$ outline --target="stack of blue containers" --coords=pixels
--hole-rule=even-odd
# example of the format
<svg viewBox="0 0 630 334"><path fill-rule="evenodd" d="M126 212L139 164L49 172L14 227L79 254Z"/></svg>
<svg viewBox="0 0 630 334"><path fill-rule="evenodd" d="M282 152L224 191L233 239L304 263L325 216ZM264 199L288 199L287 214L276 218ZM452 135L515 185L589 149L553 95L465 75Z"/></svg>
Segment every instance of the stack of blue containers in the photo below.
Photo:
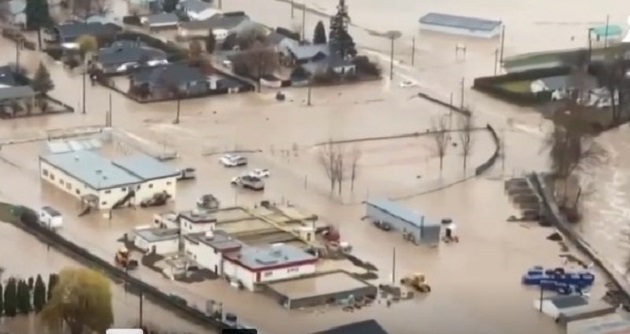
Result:
<svg viewBox="0 0 630 334"><path fill-rule="evenodd" d="M569 272L562 268L545 269L541 266L536 266L529 269L522 277L522 284L529 286L538 286L543 290L554 291L560 294L567 295L575 293L581 294L593 285L595 278L594 274L588 271Z"/></svg>

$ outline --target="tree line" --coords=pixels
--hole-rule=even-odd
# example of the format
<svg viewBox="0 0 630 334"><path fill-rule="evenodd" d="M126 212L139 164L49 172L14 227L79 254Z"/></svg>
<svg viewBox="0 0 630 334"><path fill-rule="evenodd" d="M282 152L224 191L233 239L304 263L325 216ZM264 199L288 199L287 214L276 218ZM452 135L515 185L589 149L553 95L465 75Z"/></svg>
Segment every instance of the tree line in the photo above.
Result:
<svg viewBox="0 0 630 334"><path fill-rule="evenodd" d="M47 285L39 274L35 278L31 277L27 279L19 279L11 277L3 283L5 284L0 283L0 316L13 317L17 315L23 315L33 313L31 312L39 313L43 310L47 302L51 297L51 293L59 280L58 274L50 274Z"/></svg>

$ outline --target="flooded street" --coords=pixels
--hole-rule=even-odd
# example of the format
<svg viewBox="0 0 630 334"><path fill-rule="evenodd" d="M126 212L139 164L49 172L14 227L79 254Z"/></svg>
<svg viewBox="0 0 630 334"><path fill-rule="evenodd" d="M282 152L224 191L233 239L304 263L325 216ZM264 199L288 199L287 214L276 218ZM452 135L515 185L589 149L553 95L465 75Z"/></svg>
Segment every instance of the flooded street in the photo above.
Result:
<svg viewBox="0 0 630 334"><path fill-rule="evenodd" d="M541 0L526 3L450 0L429 3L402 1L348 0L355 38L370 56L386 64L389 43L367 31L401 30L404 36L396 42L395 80L341 87L312 89L313 106L306 107L307 89L287 89L287 102L276 102L272 89L259 94L230 95L183 101L181 123L174 126L175 102L139 104L105 88L87 85L87 114L81 114L81 77L38 54L24 50L20 62L33 71L40 60L47 65L57 86L50 94L80 111L74 114L0 121L0 140L44 136L46 130L104 124L110 98L114 127L144 141L176 151L180 157L172 163L179 167L196 167L198 180L178 186L177 209L190 209L200 195L211 192L225 205L251 205L264 199L280 202L288 201L338 226L345 240L351 242L358 256L379 267L379 283L388 281L392 273L391 255L395 246L397 254L396 273L398 277L418 272L426 273L434 292L428 296L388 307L380 303L352 313L337 310L288 312L268 298L230 288L221 280L190 284L169 281L144 266L133 274L166 292L175 293L201 308L208 299L221 300L227 310L236 312L240 318L270 334L306 333L357 320L375 318L392 333L417 333L419 324L435 333L480 333L553 334L561 332L554 322L533 310L530 302L539 293L521 288L520 276L531 265L561 266L559 246L545 239L551 230L504 221L516 212L503 191L502 178L545 168L546 160L540 149L547 126L538 114L501 103L467 89L473 77L491 74L497 41L465 41L469 52L466 61L457 62L453 56L454 45L463 41L457 38L417 34L417 19L428 11L502 19L507 23L506 55L543 49L583 45L587 27L605 21L606 11L612 12L611 23L623 23L626 14L621 1L606 0L597 9L585 2L573 4L564 11L547 11ZM453 185L442 191L430 191L452 184L472 174L470 170L463 170L461 152L450 148L441 173L431 138L421 137L358 144L363 154L354 192L347 188L342 196L332 196L313 145L331 139L347 139L427 131L436 116L448 114L446 110L416 97L416 89L399 89L398 82L411 78L419 82L419 89L447 100L451 94L459 102L462 76L465 80L465 104L472 107L476 126L492 125L505 145L505 155L486 176ZM111 221L96 213L78 220L79 203L47 185L39 186L38 157L44 144L36 143L3 146L0 156L0 175L4 175L0 196L13 202L38 207L45 203L59 209L68 219L60 233L109 260L120 245L116 240L133 227L148 224L152 213L167 209L116 211ZM369 197L392 197L435 220L450 217L457 223L462 243L429 249L401 242L400 235L383 233L361 220L365 210L359 203ZM251 166L273 170L263 196L233 189L228 180L239 172L219 167L216 154L234 149L263 151L249 156ZM3 228L0 257L4 267L26 276L41 266L11 265L16 250L42 252L43 268L54 272L71 261L17 231ZM246 10L252 18L268 24L291 26L290 5L282 1L223 0L225 10ZM600 227L615 216L616 222L608 225L621 226L626 213L621 202L609 200L610 193L592 194L589 211L605 214L584 223L584 234L602 235ZM620 153L615 164L602 168L603 189L622 197L626 180L621 172L630 165ZM477 130L469 163L473 168L493 154L495 145L487 132ZM137 299L118 291L116 308L122 317L133 314ZM336 0L314 0L306 3L313 10L332 13ZM15 53L12 44L0 38L0 62L13 61ZM610 147L621 153L627 141L611 135L600 140L619 145ZM418 52L415 66L410 66L411 38L417 37ZM306 16L308 37L319 16L309 11ZM156 309L156 321L165 317Z"/></svg>

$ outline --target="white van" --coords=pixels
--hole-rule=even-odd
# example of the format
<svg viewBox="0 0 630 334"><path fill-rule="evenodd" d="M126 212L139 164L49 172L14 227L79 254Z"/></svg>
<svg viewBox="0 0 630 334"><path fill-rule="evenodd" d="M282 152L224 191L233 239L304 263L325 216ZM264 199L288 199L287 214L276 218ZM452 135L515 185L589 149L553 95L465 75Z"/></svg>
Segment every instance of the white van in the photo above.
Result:
<svg viewBox="0 0 630 334"><path fill-rule="evenodd" d="M44 206L40 211L39 216L39 220L41 224L51 229L55 229L60 228L63 224L63 218L60 212L59 212L53 208L48 206Z"/></svg>

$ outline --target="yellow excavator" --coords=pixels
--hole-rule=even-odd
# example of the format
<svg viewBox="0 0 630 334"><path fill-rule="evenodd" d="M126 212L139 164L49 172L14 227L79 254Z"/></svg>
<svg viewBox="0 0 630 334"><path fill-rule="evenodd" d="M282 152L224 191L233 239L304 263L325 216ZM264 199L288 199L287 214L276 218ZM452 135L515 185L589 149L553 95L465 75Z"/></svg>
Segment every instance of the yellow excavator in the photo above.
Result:
<svg viewBox="0 0 630 334"><path fill-rule="evenodd" d="M120 266L126 269L131 270L136 269L138 266L138 261L131 258L131 254L127 248L122 248L120 249L119 249L115 256L115 262Z"/></svg>
<svg viewBox="0 0 630 334"><path fill-rule="evenodd" d="M409 276L405 277L400 280L400 283L405 286L412 288L418 292L422 293L426 293L431 292L431 286L426 282L426 278L424 274L420 273L416 273Z"/></svg>

